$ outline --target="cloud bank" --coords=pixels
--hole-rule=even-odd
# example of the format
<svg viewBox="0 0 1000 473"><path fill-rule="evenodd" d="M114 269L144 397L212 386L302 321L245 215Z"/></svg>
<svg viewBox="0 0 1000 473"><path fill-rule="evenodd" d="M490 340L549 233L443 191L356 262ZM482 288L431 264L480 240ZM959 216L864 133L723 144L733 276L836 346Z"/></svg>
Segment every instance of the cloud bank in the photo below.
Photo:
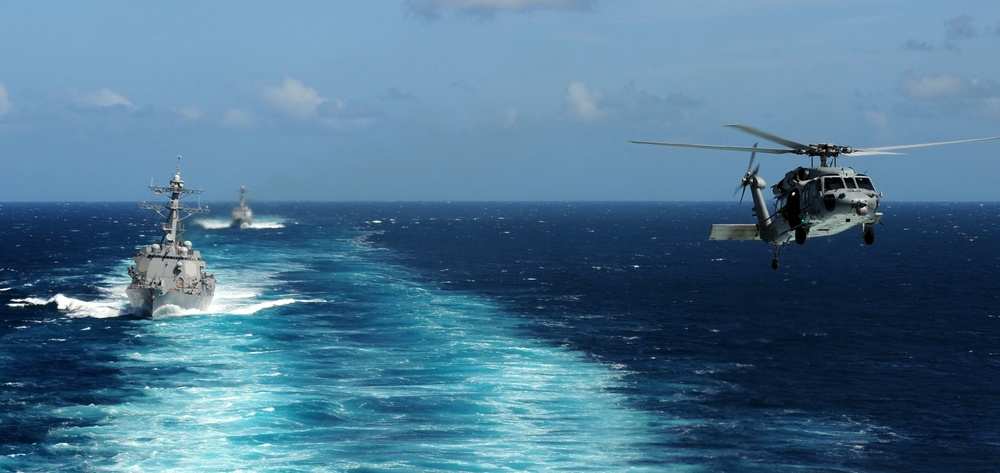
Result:
<svg viewBox="0 0 1000 473"><path fill-rule="evenodd" d="M439 19L445 11L477 17L481 19L492 18L498 14L511 13L525 13L537 10L558 10L585 11L590 9L596 0L409 0L406 5L409 10L427 19Z"/></svg>

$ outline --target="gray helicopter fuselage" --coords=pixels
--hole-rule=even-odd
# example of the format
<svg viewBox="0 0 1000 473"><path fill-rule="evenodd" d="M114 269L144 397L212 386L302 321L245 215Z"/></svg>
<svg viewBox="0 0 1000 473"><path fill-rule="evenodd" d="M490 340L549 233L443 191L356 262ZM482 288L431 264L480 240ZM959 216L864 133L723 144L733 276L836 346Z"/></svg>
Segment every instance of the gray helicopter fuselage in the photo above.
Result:
<svg viewBox="0 0 1000 473"><path fill-rule="evenodd" d="M867 176L856 172L851 167L819 167L805 168L799 167L787 173L784 179L772 187L780 214L784 217L790 229L802 226L807 230L809 238L834 235L860 225L870 225L880 222L882 214L878 210L880 197L871 179Z"/></svg>

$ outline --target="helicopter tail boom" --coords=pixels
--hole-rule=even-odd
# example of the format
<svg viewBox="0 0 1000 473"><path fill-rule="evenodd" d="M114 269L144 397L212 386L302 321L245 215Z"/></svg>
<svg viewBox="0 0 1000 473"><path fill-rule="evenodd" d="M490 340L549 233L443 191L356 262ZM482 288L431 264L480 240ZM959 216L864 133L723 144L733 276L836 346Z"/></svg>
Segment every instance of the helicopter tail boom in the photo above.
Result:
<svg viewBox="0 0 1000 473"><path fill-rule="evenodd" d="M757 224L712 224L709 237L710 240L756 240L760 238Z"/></svg>

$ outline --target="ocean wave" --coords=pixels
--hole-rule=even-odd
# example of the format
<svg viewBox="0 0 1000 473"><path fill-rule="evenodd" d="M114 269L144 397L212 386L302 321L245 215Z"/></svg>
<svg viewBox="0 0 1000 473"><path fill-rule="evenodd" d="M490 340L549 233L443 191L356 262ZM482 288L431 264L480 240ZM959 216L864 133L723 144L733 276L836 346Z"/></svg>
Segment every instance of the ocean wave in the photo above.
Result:
<svg viewBox="0 0 1000 473"><path fill-rule="evenodd" d="M41 306L54 304L58 310L64 312L70 317L110 318L133 314L132 306L112 303L107 301L86 301L66 296L62 294L58 294L48 299L31 297L19 299L12 299L8 306L13 307Z"/></svg>

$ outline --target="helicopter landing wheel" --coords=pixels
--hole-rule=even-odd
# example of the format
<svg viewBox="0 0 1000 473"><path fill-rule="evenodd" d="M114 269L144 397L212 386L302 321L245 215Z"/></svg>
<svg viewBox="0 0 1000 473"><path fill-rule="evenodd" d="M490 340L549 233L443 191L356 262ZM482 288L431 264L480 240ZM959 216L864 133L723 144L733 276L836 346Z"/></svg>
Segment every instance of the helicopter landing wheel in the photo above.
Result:
<svg viewBox="0 0 1000 473"><path fill-rule="evenodd" d="M807 231L804 226L800 226L795 229L795 240L797 244L801 245L805 243L807 236Z"/></svg>
<svg viewBox="0 0 1000 473"><path fill-rule="evenodd" d="M776 258L772 260L771 265L772 269L777 270L779 265L779 262L777 258Z"/></svg>
<svg viewBox="0 0 1000 473"><path fill-rule="evenodd" d="M863 236L864 240L867 245L873 245L875 238L875 233L874 228L870 225L865 225L863 229Z"/></svg>
<svg viewBox="0 0 1000 473"><path fill-rule="evenodd" d="M781 246L775 244L775 248L774 257L771 263L771 266L773 270L777 270L778 269Z"/></svg>

